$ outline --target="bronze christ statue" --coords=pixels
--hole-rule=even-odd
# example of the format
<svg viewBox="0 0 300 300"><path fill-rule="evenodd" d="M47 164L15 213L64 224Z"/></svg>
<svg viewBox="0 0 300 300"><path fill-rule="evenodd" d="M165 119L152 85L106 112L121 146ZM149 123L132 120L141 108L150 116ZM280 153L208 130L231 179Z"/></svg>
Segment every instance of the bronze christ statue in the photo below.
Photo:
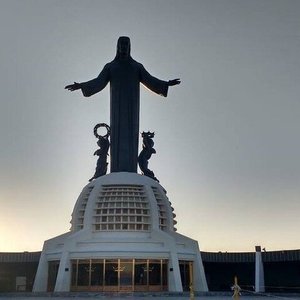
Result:
<svg viewBox="0 0 300 300"><path fill-rule="evenodd" d="M140 83L141 83L154 92L165 97L167 96L169 86L173 86L180 83L179 79L164 81L151 76L142 65L133 59L130 54L130 39L127 37L119 37L117 45L117 53L115 59L105 65L98 77L89 81L81 83L74 82L74 84L68 85L65 88L71 91L80 89L85 97L89 97L101 91L110 82L110 110L111 148L110 152L111 158L111 172L137 172L138 147L139 129Z"/></svg>

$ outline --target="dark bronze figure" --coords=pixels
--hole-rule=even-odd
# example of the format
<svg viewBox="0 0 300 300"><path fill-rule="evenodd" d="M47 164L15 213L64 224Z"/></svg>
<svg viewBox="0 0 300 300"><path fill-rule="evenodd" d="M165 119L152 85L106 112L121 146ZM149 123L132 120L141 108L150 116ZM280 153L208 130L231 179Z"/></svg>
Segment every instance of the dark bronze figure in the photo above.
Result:
<svg viewBox="0 0 300 300"><path fill-rule="evenodd" d="M139 156L138 157L138 163L143 175L147 176L159 182L152 171L148 168L148 160L151 158L152 154L156 154L156 150L153 148L154 144L153 138L154 136L154 132L153 132L147 131L149 132L143 132L141 135L143 139L143 148Z"/></svg>
<svg viewBox="0 0 300 300"><path fill-rule="evenodd" d="M97 124L94 128L94 134L98 139L97 144L100 148L95 151L94 154L98 156L98 157L95 174L94 175L89 181L93 181L92 180L104 175L107 173L107 164L108 166L107 159L110 142L109 144L110 128L107 124L103 123L99 123L101 124ZM97 131L99 127L104 127L108 130L107 131L106 135L103 136L99 135Z"/></svg>
<svg viewBox="0 0 300 300"><path fill-rule="evenodd" d="M173 86L180 83L179 79L164 81L151 76L142 65L133 59L130 54L130 39L127 37L119 37L117 45L117 53L115 59L106 65L97 78L86 82L80 83L74 82L74 84L68 85L65 88L71 91L81 89L84 96L87 97L99 92L110 82L110 107L111 147L110 151L111 155L111 172L137 172L138 143L139 131L140 84L141 83L154 92L163 96L167 96L169 86Z"/></svg>

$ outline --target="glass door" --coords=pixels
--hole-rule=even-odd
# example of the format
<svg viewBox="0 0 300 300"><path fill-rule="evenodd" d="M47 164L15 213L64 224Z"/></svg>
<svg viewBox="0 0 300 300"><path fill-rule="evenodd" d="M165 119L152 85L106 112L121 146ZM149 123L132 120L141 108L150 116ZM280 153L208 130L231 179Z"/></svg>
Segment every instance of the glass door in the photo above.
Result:
<svg viewBox="0 0 300 300"><path fill-rule="evenodd" d="M147 260L137 259L135 260L134 275L134 290L137 291L147 291L148 289L148 271Z"/></svg>
<svg viewBox="0 0 300 300"><path fill-rule="evenodd" d="M120 287L120 291L132 291L133 289L133 260L122 260L121 258L120 263L119 272L119 276L120 280L119 281Z"/></svg>
<svg viewBox="0 0 300 300"><path fill-rule="evenodd" d="M118 276L119 270L118 265L118 261L117 259L113 259L111 260L105 260L105 279L104 290L107 291L118 291Z"/></svg>
<svg viewBox="0 0 300 300"><path fill-rule="evenodd" d="M48 284L47 291L49 292L53 292L55 287L57 277L59 266L60 261L49 261L48 266Z"/></svg>

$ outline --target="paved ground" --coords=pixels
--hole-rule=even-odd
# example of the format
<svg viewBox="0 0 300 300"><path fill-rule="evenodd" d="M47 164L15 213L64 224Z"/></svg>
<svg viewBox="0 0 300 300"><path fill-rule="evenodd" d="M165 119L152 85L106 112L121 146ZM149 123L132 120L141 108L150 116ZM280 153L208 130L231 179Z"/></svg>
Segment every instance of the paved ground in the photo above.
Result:
<svg viewBox="0 0 300 300"><path fill-rule="evenodd" d="M190 300L190 297L181 297L173 296L169 297L163 296L147 296L149 297L139 296L126 295L118 296L96 295L92 297L79 297L75 296L71 297L51 297L47 296L39 297L26 296L20 297L15 295L9 296L3 296L2 297L0 293L0 300L10 300L14 299L19 300L49 300L49 298L60 300L72 300L76 299L83 300L90 300L94 299L105 300ZM293 296L276 296L272 295L258 296L241 295L240 300L244 299L247 300L267 300L265 299L273 300L279 299L285 300L283 299L294 300L300 300L300 296L295 297ZM198 296L193 298L196 300L230 300L234 299L230 296Z"/></svg>
<svg viewBox="0 0 300 300"><path fill-rule="evenodd" d="M188 300L191 298L187 297L142 297L124 296L120 297L114 296L115 297L107 296L102 296L93 298L89 297L79 297L81 298L73 297L56 297L51 299L68 300L73 300L75 299L86 300L96 299L105 300L151 300L149 299L156 300L164 300L168 299L173 300ZM1 300L10 300L14 299L21 300L48 300L52 298L46 297L18 297L12 296L14 297L0 297ZM196 297L193 299L198 300L224 300L228 299L232 300L233 298L229 296L222 296L218 297L214 296L210 297L211 296L207 297ZM252 297L246 296L244 297L240 297L240 300L244 299L251 300L258 300L262 299L266 300L266 298L271 299L269 300L273 299L269 297ZM291 298L284 298L282 299L287 299L291 300Z"/></svg>

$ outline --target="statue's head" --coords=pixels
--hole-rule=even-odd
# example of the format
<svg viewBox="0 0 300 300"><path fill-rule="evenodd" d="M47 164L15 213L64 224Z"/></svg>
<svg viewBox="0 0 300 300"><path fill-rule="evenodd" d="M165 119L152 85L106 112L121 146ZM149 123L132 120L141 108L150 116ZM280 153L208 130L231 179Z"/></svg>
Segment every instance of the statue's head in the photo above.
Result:
<svg viewBox="0 0 300 300"><path fill-rule="evenodd" d="M117 45L117 57L120 58L126 58L130 57L130 41L129 37L124 36L120 36L122 37L119 37Z"/></svg>

